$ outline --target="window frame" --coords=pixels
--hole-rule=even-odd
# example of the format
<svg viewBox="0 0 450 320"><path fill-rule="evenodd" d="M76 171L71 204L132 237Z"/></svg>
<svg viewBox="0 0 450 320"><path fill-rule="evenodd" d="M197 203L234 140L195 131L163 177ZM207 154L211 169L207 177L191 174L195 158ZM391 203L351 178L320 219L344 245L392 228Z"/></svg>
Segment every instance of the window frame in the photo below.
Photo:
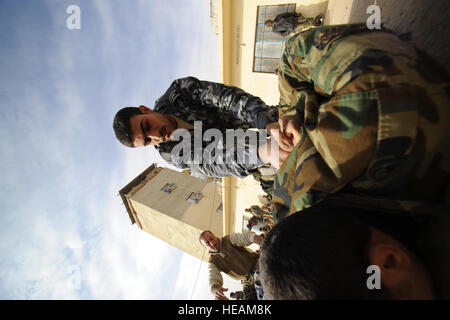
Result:
<svg viewBox="0 0 450 320"><path fill-rule="evenodd" d="M167 194L171 194L176 188L177 187L175 183L168 183L164 185L161 189L161 191ZM168 188L168 190L164 190L167 188Z"/></svg>
<svg viewBox="0 0 450 320"><path fill-rule="evenodd" d="M276 70L269 72L271 71L257 71L255 70L255 66L256 58L265 59L261 57L256 57L256 50L258 25L259 9L261 7L269 7L282 6L286 6L287 10L289 10L289 6L293 6L294 7L293 11L284 11L287 12L296 12L296 3L284 3L286 4L265 5L261 5L256 7L256 11L255 32L255 37L253 43L252 67L252 72L255 73L260 73L271 74ZM282 41L280 57L278 58L265 58L268 59L278 60L281 58L283 49L284 49L284 45L287 41L289 38L289 36L284 36L286 37L282 37ZM267 16L266 19L264 20L267 20Z"/></svg>
<svg viewBox="0 0 450 320"><path fill-rule="evenodd" d="M194 204L198 204L203 197L202 193L200 192L191 192L191 193L187 199L185 200L188 201L190 203Z"/></svg>

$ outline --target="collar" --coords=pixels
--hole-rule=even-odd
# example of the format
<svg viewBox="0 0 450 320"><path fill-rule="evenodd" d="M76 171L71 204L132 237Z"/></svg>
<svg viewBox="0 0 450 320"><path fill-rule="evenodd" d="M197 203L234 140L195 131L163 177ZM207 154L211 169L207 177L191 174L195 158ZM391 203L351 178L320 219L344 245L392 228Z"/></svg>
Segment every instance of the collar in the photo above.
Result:
<svg viewBox="0 0 450 320"><path fill-rule="evenodd" d="M226 256L221 252L222 246L222 238L220 238L219 241L219 245L220 247L218 252L209 252L211 256L212 255L219 255L223 258Z"/></svg>
<svg viewBox="0 0 450 320"><path fill-rule="evenodd" d="M175 129L193 129L194 127L193 125L189 123L184 121L177 117L173 115L172 115L175 119L177 124L177 128Z"/></svg>

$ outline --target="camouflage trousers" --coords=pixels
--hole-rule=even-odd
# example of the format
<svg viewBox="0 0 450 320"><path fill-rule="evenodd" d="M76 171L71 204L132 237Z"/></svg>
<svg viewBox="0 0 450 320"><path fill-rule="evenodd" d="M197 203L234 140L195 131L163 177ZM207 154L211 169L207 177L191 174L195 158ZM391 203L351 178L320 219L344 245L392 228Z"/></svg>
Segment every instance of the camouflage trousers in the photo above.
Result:
<svg viewBox="0 0 450 320"><path fill-rule="evenodd" d="M449 78L424 54L418 51L409 43L403 42L391 33L367 31L364 26L344 25L314 28L292 36L288 41L279 66L280 109L279 116L295 115L301 120L301 139L275 176L273 196L273 203L277 220L308 207L328 195L342 191L391 199L442 203L449 200L450 144L450 117Z"/></svg>

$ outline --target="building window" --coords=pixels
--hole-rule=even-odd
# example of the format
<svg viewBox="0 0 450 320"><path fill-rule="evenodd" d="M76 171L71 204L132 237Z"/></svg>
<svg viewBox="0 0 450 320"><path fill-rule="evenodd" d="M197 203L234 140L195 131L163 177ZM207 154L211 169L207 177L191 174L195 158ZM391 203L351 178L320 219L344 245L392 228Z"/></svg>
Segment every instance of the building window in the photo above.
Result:
<svg viewBox="0 0 450 320"><path fill-rule="evenodd" d="M284 37L278 34L273 32L271 27L266 27L264 23L268 19L274 19L279 14L287 12L295 12L295 4L285 4L281 5L258 6L257 13L256 31L254 51L253 72L272 73L279 67L279 60L282 54L285 44L289 37L289 35Z"/></svg>
<svg viewBox="0 0 450 320"><path fill-rule="evenodd" d="M169 183L165 185L161 190L162 191L169 194L176 188L176 185L173 183Z"/></svg>
<svg viewBox="0 0 450 320"><path fill-rule="evenodd" d="M194 192L192 193L191 193L187 200L189 202L195 204L199 202L202 197L202 194L199 192Z"/></svg>

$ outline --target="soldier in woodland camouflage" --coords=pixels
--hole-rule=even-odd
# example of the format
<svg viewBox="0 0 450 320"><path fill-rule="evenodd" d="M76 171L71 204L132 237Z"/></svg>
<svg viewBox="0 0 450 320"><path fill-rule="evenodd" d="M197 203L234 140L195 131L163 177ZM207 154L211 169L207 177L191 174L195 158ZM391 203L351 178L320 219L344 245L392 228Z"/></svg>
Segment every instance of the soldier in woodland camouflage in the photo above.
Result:
<svg viewBox="0 0 450 320"><path fill-rule="evenodd" d="M299 122L299 136L293 149L276 174L273 195L273 199L277 220L308 207L331 194L339 192L394 200L398 205L408 203L412 200L424 203L449 203L448 183L450 168L450 127L449 80L428 58L409 43L401 41L393 33L367 30L366 25L341 25L315 28L292 36L288 41L279 66L280 109L278 117L292 116Z"/></svg>

